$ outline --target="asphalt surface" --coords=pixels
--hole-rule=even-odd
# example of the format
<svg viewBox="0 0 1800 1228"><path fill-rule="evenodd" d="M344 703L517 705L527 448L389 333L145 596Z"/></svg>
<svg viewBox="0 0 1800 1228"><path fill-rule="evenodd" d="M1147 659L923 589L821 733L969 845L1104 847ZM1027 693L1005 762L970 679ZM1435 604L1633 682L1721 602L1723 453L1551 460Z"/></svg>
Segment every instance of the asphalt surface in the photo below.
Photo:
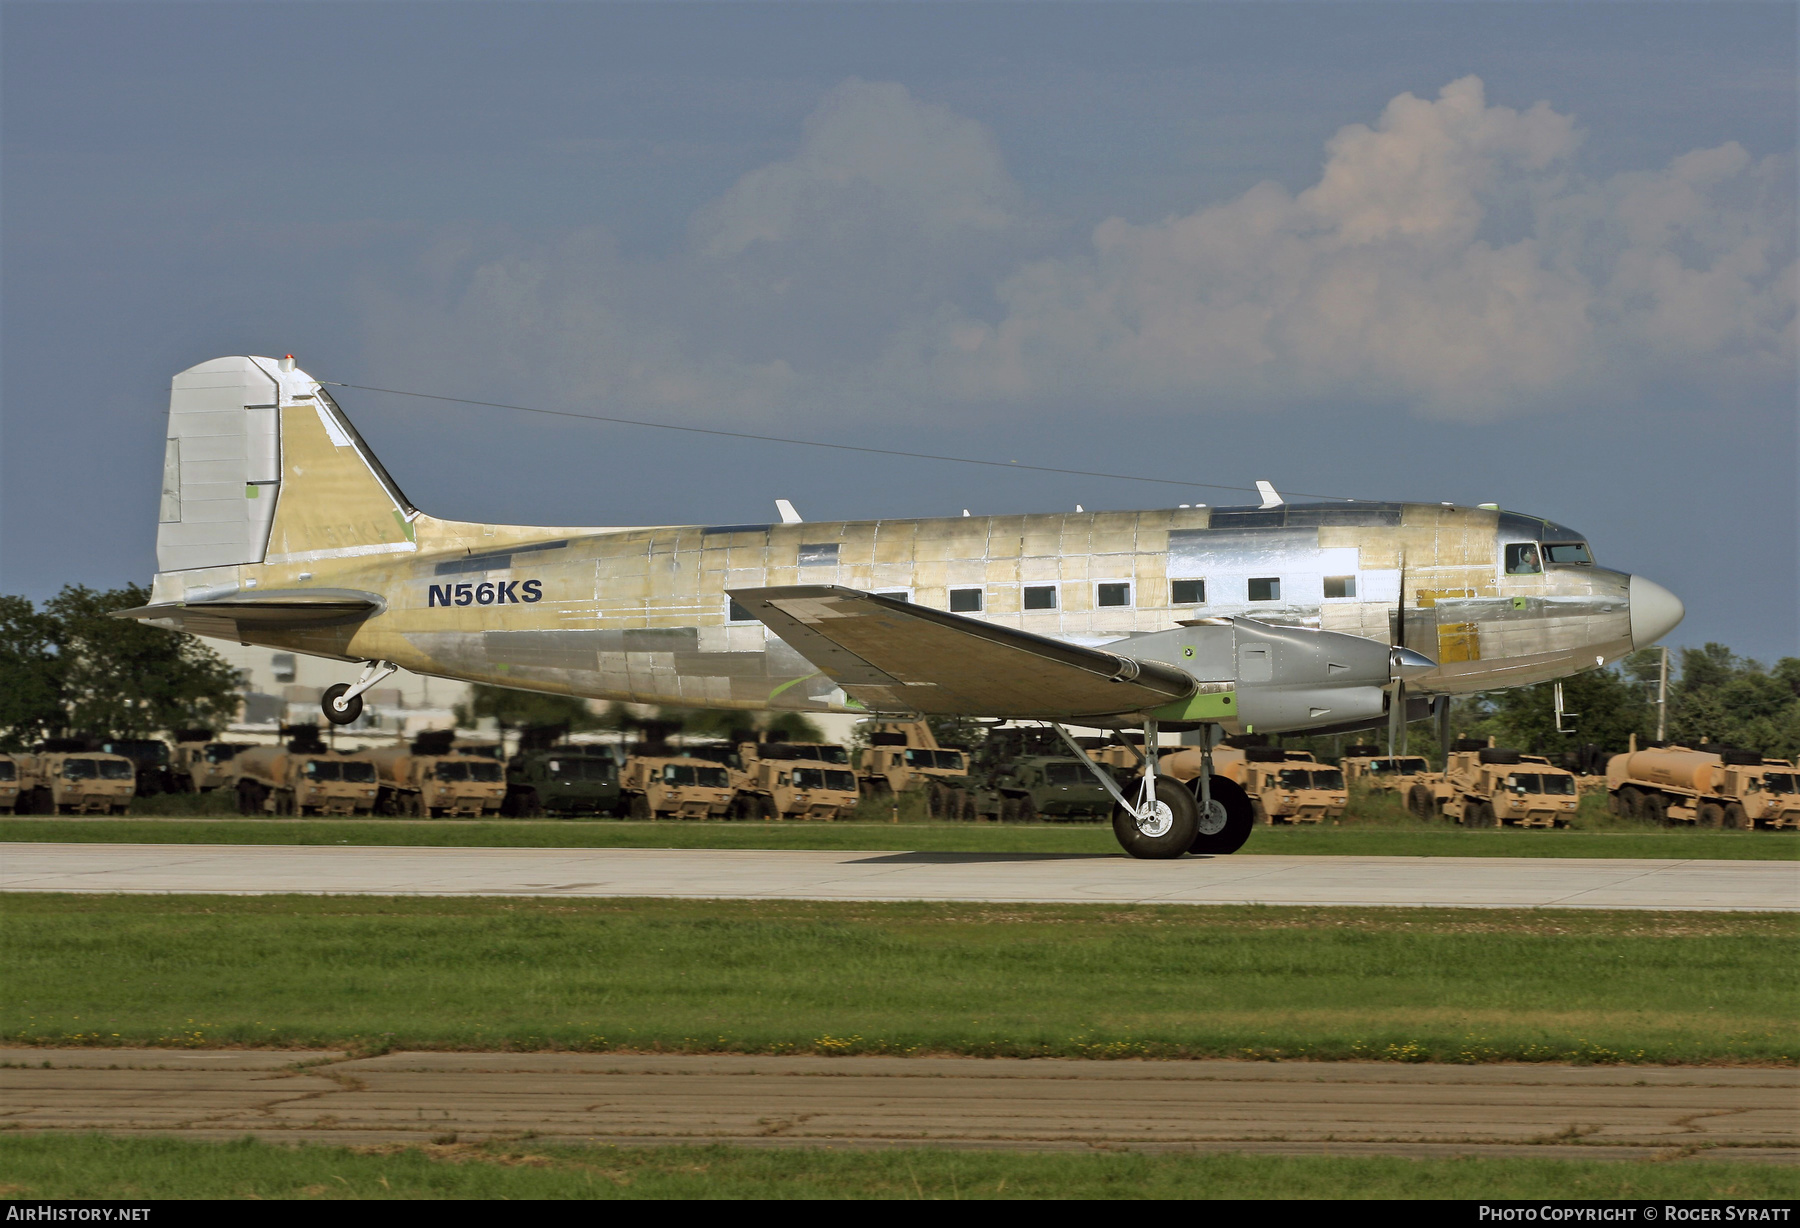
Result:
<svg viewBox="0 0 1800 1228"><path fill-rule="evenodd" d="M1043 1149L1117 1148L1305 1154L1475 1155L1602 1159L1681 1158L1800 1162L1800 1072L1792 1069L1412 1065L1396 1063L1179 1062L404 1052L354 1061L332 1052L5 1049L0 1053L0 1128L27 1132L76 1131L343 1143L479 1141L530 1136L539 1143L935 1146Z"/></svg>
<svg viewBox="0 0 1800 1228"><path fill-rule="evenodd" d="M1012 902L1500 907L1755 911L1800 911L1800 862L1619 859L1226 856L1151 863L1115 856L1014 853L605 849L13 843L0 845L0 891L145 893L446 895Z"/></svg>

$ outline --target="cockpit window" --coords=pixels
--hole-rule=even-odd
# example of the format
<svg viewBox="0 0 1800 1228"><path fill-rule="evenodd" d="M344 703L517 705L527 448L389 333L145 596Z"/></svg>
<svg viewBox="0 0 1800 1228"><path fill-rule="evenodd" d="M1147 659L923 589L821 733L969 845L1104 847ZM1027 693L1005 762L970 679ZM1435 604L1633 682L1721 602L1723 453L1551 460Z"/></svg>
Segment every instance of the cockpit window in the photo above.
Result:
<svg viewBox="0 0 1800 1228"><path fill-rule="evenodd" d="M1505 546L1505 571L1507 575L1534 575L1541 574L1542 568L1538 547L1535 543L1516 543Z"/></svg>
<svg viewBox="0 0 1800 1228"><path fill-rule="evenodd" d="M1591 564L1592 560L1585 542L1573 542L1571 543L1547 543L1544 547L1548 562L1555 564Z"/></svg>

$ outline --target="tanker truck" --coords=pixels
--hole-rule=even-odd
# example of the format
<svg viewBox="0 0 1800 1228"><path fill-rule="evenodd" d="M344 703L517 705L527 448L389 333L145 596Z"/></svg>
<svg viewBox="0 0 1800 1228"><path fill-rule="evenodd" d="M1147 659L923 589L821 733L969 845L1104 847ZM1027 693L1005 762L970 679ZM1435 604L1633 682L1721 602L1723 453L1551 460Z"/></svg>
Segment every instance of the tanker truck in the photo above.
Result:
<svg viewBox="0 0 1800 1228"><path fill-rule="evenodd" d="M505 773L500 761L485 756L456 754L449 736L426 734L407 745L373 750L361 755L375 765L379 782L376 809L381 814L436 818L448 816L471 817L499 815L508 790Z"/></svg>
<svg viewBox="0 0 1800 1228"><path fill-rule="evenodd" d="M322 745L296 741L283 746L258 746L239 752L231 761L237 776L238 812L245 815L368 815L375 809L379 788L376 767L367 757L334 755Z"/></svg>
<svg viewBox="0 0 1800 1228"><path fill-rule="evenodd" d="M1691 823L1701 827L1793 829L1800 826L1800 800L1794 767L1788 761L1767 759L1758 751L1668 746L1631 751L1613 756L1606 767L1611 810L1616 814L1664 824Z"/></svg>

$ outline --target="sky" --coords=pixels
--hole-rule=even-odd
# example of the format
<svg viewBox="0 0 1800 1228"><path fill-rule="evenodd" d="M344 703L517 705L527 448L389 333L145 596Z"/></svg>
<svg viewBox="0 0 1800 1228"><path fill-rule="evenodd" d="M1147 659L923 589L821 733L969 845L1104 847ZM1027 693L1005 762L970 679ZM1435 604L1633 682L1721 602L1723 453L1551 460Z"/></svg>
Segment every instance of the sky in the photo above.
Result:
<svg viewBox="0 0 1800 1228"><path fill-rule="evenodd" d="M68 582L108 587L151 577L168 378L220 354L292 354L318 379L551 409L1196 483L1190 487L917 461L577 421L347 389L338 398L417 506L450 519L568 525L756 522L788 497L812 520L1237 503L1258 478L1288 494L1503 504L1583 531L1603 564L1649 576L1688 604L1674 645L1715 641L1764 660L1800 652L1800 442L1796 428L1796 5L1766 3L1146 4L0 3L0 590L44 598Z"/></svg>

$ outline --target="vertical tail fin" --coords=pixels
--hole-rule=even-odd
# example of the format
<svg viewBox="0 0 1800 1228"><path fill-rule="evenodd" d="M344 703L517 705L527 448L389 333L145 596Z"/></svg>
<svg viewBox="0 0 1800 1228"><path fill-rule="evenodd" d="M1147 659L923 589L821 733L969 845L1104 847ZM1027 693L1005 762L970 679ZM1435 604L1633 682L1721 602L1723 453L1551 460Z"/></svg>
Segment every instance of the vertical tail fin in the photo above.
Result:
<svg viewBox="0 0 1800 1228"><path fill-rule="evenodd" d="M177 374L172 383L158 547L158 572L256 564L282 565L414 550L414 509L322 386L286 359L227 356Z"/></svg>

